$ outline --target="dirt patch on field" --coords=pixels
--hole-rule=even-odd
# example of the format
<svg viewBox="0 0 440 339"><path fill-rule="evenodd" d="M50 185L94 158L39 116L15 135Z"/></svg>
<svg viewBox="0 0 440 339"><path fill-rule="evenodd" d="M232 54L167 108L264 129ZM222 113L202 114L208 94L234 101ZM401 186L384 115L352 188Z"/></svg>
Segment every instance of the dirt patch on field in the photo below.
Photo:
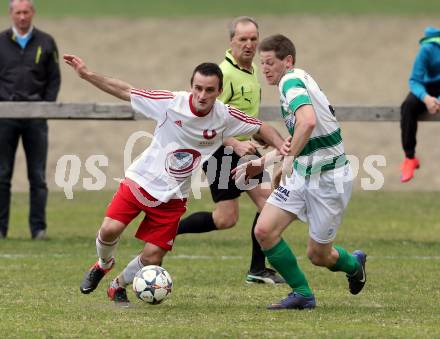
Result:
<svg viewBox="0 0 440 339"><path fill-rule="evenodd" d="M388 105L399 105L407 92L407 79L418 47L417 43L425 26L433 25L432 19L422 18L351 17L262 17L258 19L263 37L275 33L282 33L292 38L297 46L297 67L306 69L318 82L333 104ZM94 70L126 80L136 86L147 88L179 90L188 88L191 71L196 64L205 61L221 61L228 43L226 19L151 19L139 20L117 19L81 19L41 20L37 18L35 25L55 35L61 53L74 53L83 57ZM416 180L404 186L398 183L398 166L402 156L400 146L399 127L397 123L343 123L343 130L347 153L359 157L361 166L359 176L367 179L372 177L362 169L363 160L370 154L383 154L386 159L386 167L380 168L385 178L384 189L427 190L440 189L440 180L437 175L436 167L440 152L438 147L432 147L438 143L438 123L420 124L418 153L422 161L422 168L418 171ZM133 132L146 129L152 131L151 124L144 122L50 121L50 149L48 165L48 181L51 189L59 189L55 183L55 170L58 159L65 154L76 154L82 163L82 172L75 189L81 189L83 179L90 176L84 166L86 159L92 154L104 154L108 159L108 167L104 168L107 179L106 188L114 188L116 183L113 179L123 176L123 150L128 138ZM81 81L66 67L62 66L63 82L59 100L66 102L102 102L117 101ZM27 186L24 158L21 149L17 158L13 186L13 190L25 190ZM263 85L263 104L274 105L278 102L275 89ZM145 145L140 142L135 146L135 153L140 152ZM9 24L7 18L1 18L0 23L4 28ZM359 179L357 187L362 186Z"/></svg>

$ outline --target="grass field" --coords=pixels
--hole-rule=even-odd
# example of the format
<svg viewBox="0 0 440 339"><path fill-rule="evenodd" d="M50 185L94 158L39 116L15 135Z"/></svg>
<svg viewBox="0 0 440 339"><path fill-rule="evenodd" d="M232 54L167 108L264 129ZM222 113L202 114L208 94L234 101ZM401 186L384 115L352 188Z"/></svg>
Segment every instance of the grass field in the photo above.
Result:
<svg viewBox="0 0 440 339"><path fill-rule="evenodd" d="M26 218L27 196L23 194L14 194L10 234L8 239L0 241L0 279L1 283L0 310L2 317L0 324L0 338L90 338L94 337L117 338L184 337L259 337L352 338L357 337L432 338L440 336L440 314L438 281L440 262L440 214L438 207L439 193L358 193L353 197L338 237L338 242L350 250L362 247L368 254L368 284L359 296L350 296L344 275L313 267L304 257L307 233L305 225L295 222L286 233L286 238L292 245L317 297L318 308L312 311L290 311L270 312L265 310L265 305L284 296L289 291L286 286L247 285L243 280L248 267L250 249L249 228L254 212L250 202L243 198L239 225L231 230L201 235L186 235L179 238L172 253L166 259L164 264L174 279L174 290L169 300L157 307L143 304L129 291L134 306L129 309L116 308L106 297L105 290L110 277L106 277L98 289L91 295L82 295L79 291L79 284L85 270L95 259L94 236L112 192L76 193L76 200L68 201L59 193L51 193L48 212L50 240L39 242L29 240ZM141 243L131 237L136 227L132 225L123 237L117 253L118 265L112 276L141 249ZM210 198L191 202L189 211L210 208Z"/></svg>
<svg viewBox="0 0 440 339"><path fill-rule="evenodd" d="M353 1L337 0L292 0L288 1L282 0L273 0L269 2L265 0L232 0L214 1L192 0L185 1L177 0L151 1L127 0L123 1L117 0L78 0L74 1L68 0L36 0L39 15L53 17L76 16L86 16L90 17L101 16L155 17L160 16L213 16L261 15L312 14L324 14L329 15L352 14L416 15L426 15L436 17L440 12L440 3L436 0L375 0L363 1L357 0Z"/></svg>

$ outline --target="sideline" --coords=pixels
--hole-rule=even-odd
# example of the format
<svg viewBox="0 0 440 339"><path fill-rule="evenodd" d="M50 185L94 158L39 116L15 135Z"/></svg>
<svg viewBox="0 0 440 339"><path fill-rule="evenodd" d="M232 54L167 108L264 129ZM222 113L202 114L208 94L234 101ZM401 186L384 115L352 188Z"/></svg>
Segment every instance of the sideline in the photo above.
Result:
<svg viewBox="0 0 440 339"><path fill-rule="evenodd" d="M248 257L238 256L221 256L189 255L182 254L180 255L172 255L166 256L166 260L238 260L245 259ZM70 255L66 254L40 254L42 255L16 254L0 253L0 258L5 259L11 259L34 258L45 258L49 257L58 258L64 258L77 256L73 254ZM415 255L417 256L368 256L368 260L431 260L436 261L440 260L440 256L421 256ZM303 255L296 258L302 260L306 259Z"/></svg>

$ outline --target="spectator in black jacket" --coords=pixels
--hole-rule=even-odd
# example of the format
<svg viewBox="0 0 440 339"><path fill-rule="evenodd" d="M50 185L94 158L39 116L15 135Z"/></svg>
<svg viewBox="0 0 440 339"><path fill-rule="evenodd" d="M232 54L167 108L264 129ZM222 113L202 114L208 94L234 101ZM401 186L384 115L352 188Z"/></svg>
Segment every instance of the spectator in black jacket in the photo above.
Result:
<svg viewBox="0 0 440 339"><path fill-rule="evenodd" d="M53 38L49 35L37 29L31 24L35 11L32 0L9 0L9 12L12 23L12 27L0 33L0 101L55 101L60 87L60 75L57 46ZM21 136L27 163L27 172L30 185L30 202L29 223L32 239L46 239L46 215L45 211L48 192L46 182L45 174L48 146L48 127L46 119L18 119L0 119L0 238L7 237L11 189L11 181L16 150Z"/></svg>

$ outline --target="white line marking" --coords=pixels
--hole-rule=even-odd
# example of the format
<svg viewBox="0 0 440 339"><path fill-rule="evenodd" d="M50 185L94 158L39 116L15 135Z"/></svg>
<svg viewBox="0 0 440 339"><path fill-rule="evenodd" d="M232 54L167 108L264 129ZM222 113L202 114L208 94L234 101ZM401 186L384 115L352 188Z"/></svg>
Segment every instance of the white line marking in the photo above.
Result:
<svg viewBox="0 0 440 339"><path fill-rule="evenodd" d="M170 255L166 256L166 259L172 259L201 260L236 260L247 259L247 257L239 256L218 256L196 255L192 255L180 254L178 255ZM63 258L72 257L76 254L61 254L57 253L53 254L20 254L0 253L0 258L7 259L35 258L46 258L50 257L57 258ZM419 256L368 256L366 261L373 260L440 260L440 256ZM300 256L296 258L299 260L304 260L305 257Z"/></svg>
<svg viewBox="0 0 440 339"><path fill-rule="evenodd" d="M49 257L60 258L67 257L71 257L74 255L60 254L45 254L37 255L39 254L34 254L28 255L30 254L4 254L0 253L0 258L11 259L31 258L45 258Z"/></svg>

